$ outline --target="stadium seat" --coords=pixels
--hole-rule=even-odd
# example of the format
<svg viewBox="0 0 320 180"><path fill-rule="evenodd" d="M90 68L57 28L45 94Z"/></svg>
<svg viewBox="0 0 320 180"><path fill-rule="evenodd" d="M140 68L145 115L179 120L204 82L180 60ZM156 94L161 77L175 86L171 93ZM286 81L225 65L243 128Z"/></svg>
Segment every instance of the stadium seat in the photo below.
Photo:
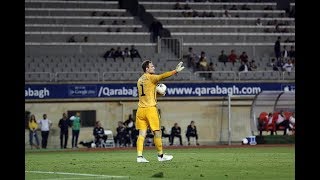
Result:
<svg viewBox="0 0 320 180"><path fill-rule="evenodd" d="M104 132L106 136L107 134L107 140L106 140L104 145L106 146L104 147L115 147L115 145L113 133L111 130L105 130Z"/></svg>

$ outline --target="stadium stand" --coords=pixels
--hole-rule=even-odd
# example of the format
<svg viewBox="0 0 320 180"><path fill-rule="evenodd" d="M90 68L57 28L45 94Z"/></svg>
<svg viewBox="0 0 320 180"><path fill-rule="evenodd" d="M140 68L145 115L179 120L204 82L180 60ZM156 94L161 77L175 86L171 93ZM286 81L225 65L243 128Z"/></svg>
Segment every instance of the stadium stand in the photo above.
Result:
<svg viewBox="0 0 320 180"><path fill-rule="evenodd" d="M268 65L273 57L273 48L275 40L280 35L282 39L281 46L295 46L295 18L291 17L285 10L278 10L274 1L253 2L249 1L207 2L188 2L190 10L175 10L174 7L177 2L165 1L139 1L139 5L162 23L163 27L169 30L170 36L155 43L151 41L151 36L148 25L138 16L133 16L129 10L120 8L117 1L101 1L95 0L81 1L47 0L25 0L25 82L94 81L134 81L141 74L140 59L134 59L126 58L124 63L119 58L115 61L103 59L103 54L111 48L121 47L121 49L134 45L139 51L143 58L151 58L155 63L159 73L174 67L178 59L187 53L188 47L193 47L196 52L206 51L208 63L213 62L216 71L202 72L195 71L191 68L169 80L178 81L188 80L201 81L206 81L210 80L221 81L295 81L295 69L291 72L279 71L274 71ZM228 53L234 48L238 54L245 50L250 59L254 59L258 67L256 71L239 72L240 62L222 64L217 59L222 49ZM222 17L225 9L227 8L232 17ZM275 23L279 24L283 32L275 32ZM203 78L200 73L212 73L211 78ZM199 17L210 12L215 17ZM185 17L182 12L191 13L194 17ZM262 26L255 25L257 18L261 20ZM233 5L237 6L237 10L229 10ZM243 5L251 10L240 10ZM178 2L183 7L188 3ZM293 8L295 4L291 3L289 7ZM283 41L290 38L289 42ZM266 7L272 8L266 11ZM198 12L197 16L192 13Z"/></svg>

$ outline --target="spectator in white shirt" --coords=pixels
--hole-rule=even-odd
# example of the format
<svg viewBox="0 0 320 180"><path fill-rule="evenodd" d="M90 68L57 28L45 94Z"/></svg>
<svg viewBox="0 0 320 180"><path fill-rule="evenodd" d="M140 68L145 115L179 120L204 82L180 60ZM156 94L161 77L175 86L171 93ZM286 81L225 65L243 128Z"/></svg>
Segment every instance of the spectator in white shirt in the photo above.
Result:
<svg viewBox="0 0 320 180"><path fill-rule="evenodd" d="M291 60L290 59L287 61L288 62L284 64L282 68L284 69L282 70L285 70L287 72L291 72L293 68L293 65Z"/></svg>
<svg viewBox="0 0 320 180"><path fill-rule="evenodd" d="M262 26L262 23L260 18L258 18L256 22L257 27L258 26Z"/></svg>
<svg viewBox="0 0 320 180"><path fill-rule="evenodd" d="M288 49L287 51L286 46L283 46L282 56L285 61L287 59L289 55Z"/></svg>
<svg viewBox="0 0 320 180"><path fill-rule="evenodd" d="M52 122L48 119L47 120L47 115L45 114L43 114L43 119L39 120L38 123L40 125L42 140L42 144L41 144L43 149L46 149L47 147L47 142L51 126L52 126Z"/></svg>
<svg viewBox="0 0 320 180"><path fill-rule="evenodd" d="M290 129L294 129L295 123L295 114L293 111L292 114L289 118L289 123Z"/></svg>
<svg viewBox="0 0 320 180"><path fill-rule="evenodd" d="M278 115L278 117L276 121L276 130L279 129L280 126L283 126L284 128L284 134L282 135L286 135L289 128L289 123L288 119L285 119L285 116L283 110L281 110Z"/></svg>

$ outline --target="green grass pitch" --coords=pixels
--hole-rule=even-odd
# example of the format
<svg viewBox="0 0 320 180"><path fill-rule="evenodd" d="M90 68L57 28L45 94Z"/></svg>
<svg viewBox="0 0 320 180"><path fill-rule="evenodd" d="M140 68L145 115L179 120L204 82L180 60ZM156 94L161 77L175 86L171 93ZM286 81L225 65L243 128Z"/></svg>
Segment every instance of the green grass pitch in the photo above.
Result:
<svg viewBox="0 0 320 180"><path fill-rule="evenodd" d="M49 180L79 179L83 180L102 179L165 179L210 179L218 180L222 179L249 180L275 179L279 180L283 179L295 179L295 151L294 146L265 147L257 146L242 147L206 148L171 149L164 147L165 153L170 154L174 156L173 160L168 162L158 162L156 156L156 152L155 148L148 148L144 150L144 155L151 163L136 163L136 152L134 148L126 149L122 149L92 150L88 149L71 151L72 150L57 150L53 151L37 150L26 150L25 157L25 176L27 180L34 180L38 179Z"/></svg>

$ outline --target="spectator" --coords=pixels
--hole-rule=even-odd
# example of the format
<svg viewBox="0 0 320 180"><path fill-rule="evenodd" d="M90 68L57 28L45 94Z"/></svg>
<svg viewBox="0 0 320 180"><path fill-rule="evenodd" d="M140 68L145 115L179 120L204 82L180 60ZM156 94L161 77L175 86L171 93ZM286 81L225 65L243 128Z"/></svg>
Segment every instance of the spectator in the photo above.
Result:
<svg viewBox="0 0 320 180"><path fill-rule="evenodd" d="M130 51L129 50L127 46L122 52L122 56L125 58L129 58L131 55Z"/></svg>
<svg viewBox="0 0 320 180"><path fill-rule="evenodd" d="M78 148L78 139L80 131L81 121L80 116L80 112L76 112L75 116L70 117L70 119L72 122L72 148Z"/></svg>
<svg viewBox="0 0 320 180"><path fill-rule="evenodd" d="M267 127L268 115L265 116L261 113L259 117L258 118L258 129L260 133L259 134L261 137L262 135L262 131L267 129Z"/></svg>
<svg viewBox="0 0 320 180"><path fill-rule="evenodd" d="M280 42L281 38L282 37L278 36L277 40L274 45L274 51L276 59L276 60L280 60L279 59L281 56L281 48L280 50L281 46Z"/></svg>
<svg viewBox="0 0 320 180"><path fill-rule="evenodd" d="M116 51L114 53L114 57L117 58L122 58L123 60L124 63L125 57L124 59L123 53L121 49L121 47L118 47Z"/></svg>
<svg viewBox="0 0 320 180"><path fill-rule="evenodd" d="M242 62L241 63L241 64L239 68L239 72L248 72L249 70L249 68L248 63Z"/></svg>
<svg viewBox="0 0 320 180"><path fill-rule="evenodd" d="M198 140L198 136L197 129L195 125L194 121L191 121L190 125L188 125L186 135L188 141L188 145L190 145L190 137L195 137L196 139L196 145L199 145Z"/></svg>
<svg viewBox="0 0 320 180"><path fill-rule="evenodd" d="M282 58L280 58L276 63L276 64L278 68L278 69L283 71L284 69L283 70L284 62Z"/></svg>
<svg viewBox="0 0 320 180"><path fill-rule="evenodd" d="M289 58L291 59L295 59L295 51L294 46L291 46L291 48L289 52Z"/></svg>
<svg viewBox="0 0 320 180"><path fill-rule="evenodd" d="M42 140L42 144L41 144L43 149L46 149L47 147L48 140L50 129L52 125L52 121L48 119L47 120L47 115L45 114L43 114L43 119L39 120L38 124L41 126L41 132Z"/></svg>
<svg viewBox="0 0 320 180"><path fill-rule="evenodd" d="M281 55L284 60L286 60L288 58L289 54L288 49L287 51L286 46L283 46L283 50Z"/></svg>
<svg viewBox="0 0 320 180"><path fill-rule="evenodd" d="M282 135L286 135L288 131L289 127L289 120L285 119L284 113L283 110L281 110L278 115L278 117L276 121L276 129L279 129L280 126L283 126L284 128L284 134Z"/></svg>
<svg viewBox="0 0 320 180"><path fill-rule="evenodd" d="M113 58L115 62L116 58L115 54L115 50L116 49L112 48L106 52L103 57L105 58L105 60L106 62L108 58Z"/></svg>
<svg viewBox="0 0 320 180"><path fill-rule="evenodd" d="M245 51L243 51L239 58L241 62L247 63L248 61L248 56Z"/></svg>
<svg viewBox="0 0 320 180"><path fill-rule="evenodd" d="M293 67L292 61L290 59L287 61L288 62L284 64L282 68L283 68L283 70L290 73L292 71Z"/></svg>
<svg viewBox="0 0 320 180"><path fill-rule="evenodd" d="M165 127L163 126L161 126L162 138L168 138L169 144L171 143L171 135L167 133Z"/></svg>
<svg viewBox="0 0 320 180"><path fill-rule="evenodd" d="M178 137L179 139L180 144L182 147L183 143L182 145L181 129L179 125L178 127L178 123L174 123L174 125L171 130L171 141L170 146L173 145L174 139L174 137Z"/></svg>
<svg viewBox="0 0 320 180"><path fill-rule="evenodd" d="M126 128L122 121L118 121L118 127L116 129L117 133L115 139L115 143L120 147L124 147L126 145L126 141L127 133Z"/></svg>
<svg viewBox="0 0 320 180"><path fill-rule="evenodd" d="M231 16L227 10L225 10L223 15L221 16L224 17L231 17Z"/></svg>
<svg viewBox="0 0 320 180"><path fill-rule="evenodd" d="M126 128L127 133L126 133L128 137L126 138L128 142L128 144L131 144L132 142L132 132L134 127L134 123L131 113L128 118L124 123L124 124Z"/></svg>
<svg viewBox="0 0 320 180"><path fill-rule="evenodd" d="M294 134L295 128L295 112L292 112L291 116L289 118L289 126L290 130L292 130Z"/></svg>
<svg viewBox="0 0 320 180"><path fill-rule="evenodd" d="M268 114L268 118L267 121L268 119L267 124L269 126L271 126L273 122L273 114L271 112ZM270 134L270 135L274 135L274 131L272 127Z"/></svg>
<svg viewBox="0 0 320 180"><path fill-rule="evenodd" d="M235 54L235 50L232 49L231 52L228 57L228 61L233 63L234 66L234 62L235 63L237 59L237 55Z"/></svg>
<svg viewBox="0 0 320 180"><path fill-rule="evenodd" d="M276 63L275 64L275 60L273 57L270 64L269 62L269 66L272 67L273 71L279 71L279 69Z"/></svg>
<svg viewBox="0 0 320 180"><path fill-rule="evenodd" d="M84 42L88 42L88 36L85 36L84 38Z"/></svg>
<svg viewBox="0 0 320 180"><path fill-rule="evenodd" d="M269 131L268 126L272 125L272 122L273 116L271 112L264 117L259 117L259 121L257 122L260 124L258 124L260 132L260 136L262 136L262 131L263 129L268 131L268 129ZM273 135L273 130L271 130L271 135Z"/></svg>
<svg viewBox="0 0 320 180"><path fill-rule="evenodd" d="M206 52L202 51L200 57L198 64L199 62L199 70L202 71L207 71L208 69L208 64L207 59L205 55L205 53Z"/></svg>
<svg viewBox="0 0 320 180"><path fill-rule="evenodd" d="M155 19L151 24L149 28L149 32L151 32L152 40L152 42L157 42L158 35L161 39L161 32L163 28L163 27L160 21L159 21Z"/></svg>
<svg viewBox="0 0 320 180"><path fill-rule="evenodd" d="M215 69L213 63L214 62L210 62L208 67L208 71L215 71ZM211 77L211 76L210 75L210 77Z"/></svg>
<svg viewBox="0 0 320 180"><path fill-rule="evenodd" d="M68 138L69 134L68 132L68 128L71 127L71 121L67 118L67 114L63 112L62 119L60 119L58 125L60 129L60 145L61 149L66 149L67 147Z"/></svg>
<svg viewBox="0 0 320 180"><path fill-rule="evenodd" d="M132 130L132 129L134 125L134 120L133 122L132 114L130 114L128 118L124 123L124 124L126 128L126 130L127 128L129 132L130 130L130 135Z"/></svg>
<svg viewBox="0 0 320 180"><path fill-rule="evenodd" d="M253 61L249 62L249 70L253 71L257 70L257 65L255 64L255 60L251 60Z"/></svg>
<svg viewBox="0 0 320 180"><path fill-rule="evenodd" d="M37 134L38 124L37 122L34 114L32 114L29 119L28 123L29 131L29 142L32 150L34 146L38 149L39 149L39 139ZM36 144L35 146L33 142L33 137L35 138Z"/></svg>
<svg viewBox="0 0 320 180"><path fill-rule="evenodd" d="M184 56L187 58L187 62L189 63L187 63L188 67L192 67L194 70L196 67L197 54L194 52L192 47L189 47L188 50L188 54Z"/></svg>
<svg viewBox="0 0 320 180"><path fill-rule="evenodd" d="M260 18L259 17L256 21L256 25L258 26L262 26L262 23Z"/></svg>
<svg viewBox="0 0 320 180"><path fill-rule="evenodd" d="M218 60L219 62L223 62L225 64L227 61L228 63L228 56L224 54L224 50L221 50L221 54L219 55Z"/></svg>
<svg viewBox="0 0 320 180"><path fill-rule="evenodd" d="M103 147L105 144L105 142L107 139L108 138L104 131L104 129L101 125L101 122L100 121L96 121L95 126L93 130L94 142L96 145L96 147Z"/></svg>
<svg viewBox="0 0 320 180"><path fill-rule="evenodd" d="M208 69L208 64L207 59L205 55L205 52L202 51L201 54L199 61L197 64L197 69L200 71L207 71ZM200 73L199 75L203 77L207 78L207 74L205 73Z"/></svg>
<svg viewBox="0 0 320 180"><path fill-rule="evenodd" d="M72 36L67 40L67 42L71 42L72 44L72 42L76 42L75 38L76 37Z"/></svg>
<svg viewBox="0 0 320 180"><path fill-rule="evenodd" d="M274 33L281 33L283 31L280 29L280 25L278 24L274 26L276 27L275 28Z"/></svg>
<svg viewBox="0 0 320 180"><path fill-rule="evenodd" d="M134 45L132 45L130 51L132 62L134 59L135 58L140 58L140 60L142 60L138 50L136 49Z"/></svg>

